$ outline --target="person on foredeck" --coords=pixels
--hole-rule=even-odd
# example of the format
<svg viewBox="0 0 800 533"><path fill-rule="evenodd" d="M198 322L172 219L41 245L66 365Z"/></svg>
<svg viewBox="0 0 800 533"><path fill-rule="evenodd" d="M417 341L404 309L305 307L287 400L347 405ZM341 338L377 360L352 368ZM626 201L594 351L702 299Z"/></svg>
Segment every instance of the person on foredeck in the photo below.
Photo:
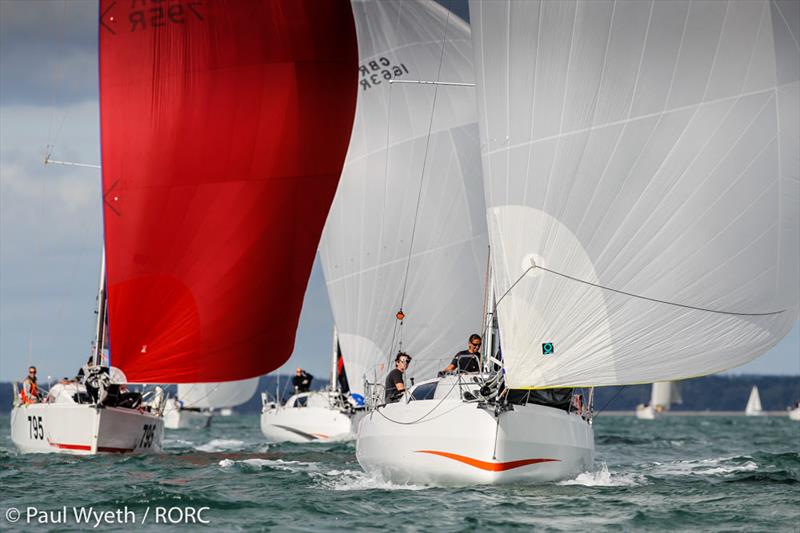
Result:
<svg viewBox="0 0 800 533"><path fill-rule="evenodd" d="M22 381L22 389L20 392L20 398L23 404L38 403L40 400L40 396L37 381L37 370L35 366L30 366L27 377Z"/></svg>
<svg viewBox="0 0 800 533"><path fill-rule="evenodd" d="M455 355L451 362L442 372L442 374L450 373L456 371L459 373L466 372L480 372L480 361L481 355L479 351L482 344L482 339L480 335L476 334L472 334L469 338L466 350L462 350Z"/></svg>
<svg viewBox="0 0 800 533"><path fill-rule="evenodd" d="M311 384L314 376L300 368L296 368L295 375L292 379L293 386L296 394L298 393L309 392Z"/></svg>
<svg viewBox="0 0 800 533"><path fill-rule="evenodd" d="M385 403L387 404L399 401L402 397L406 389L404 381L404 373L407 369L411 361L412 357L404 352L398 352L395 359L396 368L389 372L386 379L385 386Z"/></svg>

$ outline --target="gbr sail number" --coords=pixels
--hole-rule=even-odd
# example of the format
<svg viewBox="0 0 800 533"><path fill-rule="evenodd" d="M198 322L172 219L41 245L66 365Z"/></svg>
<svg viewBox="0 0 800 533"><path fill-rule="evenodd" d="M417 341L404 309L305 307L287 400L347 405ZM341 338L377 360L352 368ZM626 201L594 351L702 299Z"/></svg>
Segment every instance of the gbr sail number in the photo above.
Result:
<svg viewBox="0 0 800 533"><path fill-rule="evenodd" d="M397 78L409 73L408 68L402 63L397 63L393 64L388 58L383 56L365 63L359 66L360 84L363 90L367 90L386 81Z"/></svg>

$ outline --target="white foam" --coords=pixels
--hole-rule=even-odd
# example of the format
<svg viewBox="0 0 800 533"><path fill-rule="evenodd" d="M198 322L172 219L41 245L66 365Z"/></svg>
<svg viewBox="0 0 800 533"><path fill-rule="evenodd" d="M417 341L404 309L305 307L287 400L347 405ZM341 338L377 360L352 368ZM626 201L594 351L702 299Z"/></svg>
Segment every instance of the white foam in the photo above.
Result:
<svg viewBox="0 0 800 533"><path fill-rule="evenodd" d="M559 485L580 485L592 487L608 487L631 486L641 485L645 483L644 475L630 473L624 474L615 473L613 474L609 471L606 463L601 463L600 468L593 471L580 474L575 479L560 482Z"/></svg>
<svg viewBox="0 0 800 533"><path fill-rule="evenodd" d="M367 474L361 471L351 470L328 470L330 471L312 473L311 475L321 487L328 490L339 491L386 490L388 491L401 490L424 490L430 487L407 484L396 484L386 481L379 476L375 476Z"/></svg>
<svg viewBox="0 0 800 533"><path fill-rule="evenodd" d="M707 459L678 461L665 464L654 463L658 474L677 475L699 475L703 476L720 475L729 475L741 472L750 472L758 470L758 465L751 460L751 457L746 457L747 461L743 463L734 462L734 458L730 457L720 457Z"/></svg>
<svg viewBox="0 0 800 533"><path fill-rule="evenodd" d="M238 460L233 460L225 458L219 462L219 466L223 468L230 468L238 465L245 468L258 469L269 469L293 472L308 472L317 468L316 463L312 463L297 461L286 461L279 459L274 460L257 458Z"/></svg>
<svg viewBox="0 0 800 533"><path fill-rule="evenodd" d="M213 452L235 450L239 450L245 447L245 443L243 441L234 439L214 439L206 444L194 447L196 450L206 452Z"/></svg>

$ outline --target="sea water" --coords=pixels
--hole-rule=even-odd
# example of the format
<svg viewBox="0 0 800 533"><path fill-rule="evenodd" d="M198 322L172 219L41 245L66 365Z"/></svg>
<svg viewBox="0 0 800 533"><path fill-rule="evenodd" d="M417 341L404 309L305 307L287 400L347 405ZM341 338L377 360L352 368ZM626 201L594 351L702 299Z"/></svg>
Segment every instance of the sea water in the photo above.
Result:
<svg viewBox="0 0 800 533"><path fill-rule="evenodd" d="M355 442L268 445L260 433L258 415L215 417L209 430L166 430L163 455L78 457L62 455L20 455L10 442L8 414L0 417L3 434L0 438L0 530L64 531L68 530L167 531L171 530L260 531L649 531L798 531L800 527L800 424L785 417L666 417L652 422L602 414L595 419L597 457L594 469L562 482L527 486L437 487L393 484L364 474L355 459ZM21 518L9 524L7 511L17 509Z"/></svg>

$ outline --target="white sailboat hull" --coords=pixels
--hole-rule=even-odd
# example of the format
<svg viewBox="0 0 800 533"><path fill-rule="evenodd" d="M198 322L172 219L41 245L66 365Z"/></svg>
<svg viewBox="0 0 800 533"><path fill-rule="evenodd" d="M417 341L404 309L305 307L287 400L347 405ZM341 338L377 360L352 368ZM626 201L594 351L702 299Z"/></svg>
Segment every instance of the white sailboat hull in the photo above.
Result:
<svg viewBox="0 0 800 533"><path fill-rule="evenodd" d="M579 416L555 408L538 405L513 405L513 410L504 412L496 418L494 412L457 399L434 399L391 404L367 414L358 426L357 460L368 473L377 474L394 483L452 484L459 485L545 482L572 478L592 467L594 456L594 437L591 425ZM413 422L422 418L420 423L400 424L395 421ZM430 414L434 408L442 415Z"/></svg>
<svg viewBox="0 0 800 533"><path fill-rule="evenodd" d="M160 416L132 409L112 407L100 408L84 404L54 403L55 404L40 403L15 406L11 413L11 437L16 447L23 453L60 453L80 455L94 455L100 453L161 453L164 424Z"/></svg>
<svg viewBox="0 0 800 533"><path fill-rule="evenodd" d="M296 394L290 397L282 407L264 398L260 423L262 432L269 441L274 443L289 442L301 443L310 442L322 442L336 440L348 440L354 438L358 422L363 415L363 411L355 411L345 408L344 399L338 392L316 391Z"/></svg>
<svg viewBox="0 0 800 533"><path fill-rule="evenodd" d="M196 411L181 409L166 409L164 413L164 426L168 429L201 429L209 427L213 414L209 411Z"/></svg>
<svg viewBox="0 0 800 533"><path fill-rule="evenodd" d="M304 443L309 442L322 442L334 440L346 440L354 437L354 415L347 414L331 408L317 407L277 407L263 412L261 416L261 430L269 442L277 443L286 442Z"/></svg>
<svg viewBox="0 0 800 533"><path fill-rule="evenodd" d="M796 421L800 421L800 407L797 407L790 410L789 409L788 415L790 419Z"/></svg>
<svg viewBox="0 0 800 533"><path fill-rule="evenodd" d="M635 414L638 419L647 420L654 420L656 417L656 410L650 405L638 405L636 408Z"/></svg>

